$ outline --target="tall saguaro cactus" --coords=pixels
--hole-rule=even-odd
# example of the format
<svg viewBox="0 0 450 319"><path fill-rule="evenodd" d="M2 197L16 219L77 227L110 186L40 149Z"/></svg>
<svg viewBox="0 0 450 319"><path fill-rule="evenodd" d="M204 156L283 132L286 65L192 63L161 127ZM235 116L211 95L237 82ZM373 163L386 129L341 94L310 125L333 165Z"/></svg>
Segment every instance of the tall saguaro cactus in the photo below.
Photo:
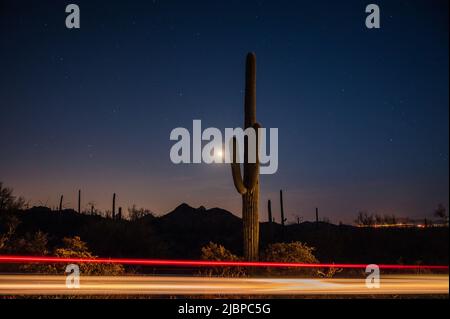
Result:
<svg viewBox="0 0 450 319"><path fill-rule="evenodd" d="M249 155L249 146L247 141L244 146L244 176L241 175L241 166L237 161L236 139L233 140L233 160L231 165L234 184L237 190L242 196L242 208L244 251L245 260L252 261L258 260L259 244L259 171L258 148L257 150L258 140L256 143L256 163L250 163L248 159ZM248 53L246 61L245 101L244 108L244 129L253 127L257 136L258 130L261 126L256 121L256 55L253 53Z"/></svg>

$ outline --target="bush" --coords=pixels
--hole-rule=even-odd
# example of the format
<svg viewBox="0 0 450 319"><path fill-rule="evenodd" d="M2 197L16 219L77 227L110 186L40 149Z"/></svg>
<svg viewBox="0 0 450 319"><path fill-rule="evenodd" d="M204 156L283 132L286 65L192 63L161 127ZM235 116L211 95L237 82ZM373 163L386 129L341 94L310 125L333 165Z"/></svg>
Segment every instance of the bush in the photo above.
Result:
<svg viewBox="0 0 450 319"><path fill-rule="evenodd" d="M265 261L270 262L295 263L304 263L309 264L314 263L318 263L318 261L312 252L316 249L300 242L293 242L291 243L277 243L269 245L265 251L264 255ZM267 270L269 274L284 275L295 275L318 276L319 274L318 269L306 268L297 268L277 269L269 268Z"/></svg>
<svg viewBox="0 0 450 319"><path fill-rule="evenodd" d="M81 240L79 236L76 236L72 238L63 238L63 247L56 249L54 255L61 258L84 258L93 259L98 258L90 252L86 243ZM124 273L124 267L119 264L110 264L88 263L78 263L81 275L120 275ZM66 265L62 264L57 265L52 265L50 269L55 273L64 273Z"/></svg>
<svg viewBox="0 0 450 319"><path fill-rule="evenodd" d="M20 222L18 218L12 215L8 214L0 214L0 252L9 250L11 245L12 237L13 237Z"/></svg>
<svg viewBox="0 0 450 319"><path fill-rule="evenodd" d="M47 234L40 231L33 234L28 233L23 237L16 238L11 244L10 251L16 253L23 255L36 256L43 256L48 254L47 245L48 247L48 241ZM49 267L45 264L33 263L26 263L18 266L19 271L23 272L42 273L46 273Z"/></svg>
<svg viewBox="0 0 450 319"><path fill-rule="evenodd" d="M201 256L202 260L213 261L240 261L241 259L237 256L233 254L224 247L220 245L210 242L209 244L205 246L201 249L202 253ZM242 277L246 275L245 269L241 267L215 267L207 269L201 271L201 275L209 276L228 277Z"/></svg>
<svg viewBox="0 0 450 319"><path fill-rule="evenodd" d="M48 242L46 234L39 231L32 235L27 233L24 237L15 239L11 245L14 249L10 252L34 256L50 256L47 248ZM63 258L82 258L93 259L98 258L89 251L87 244L80 239L81 238L77 236L72 238L64 238L62 247L58 248L53 251L53 256ZM124 273L124 267L118 264L77 263L80 268L81 275L120 275ZM51 264L27 263L14 267L8 267L7 269L15 271L51 274L64 274L67 264L63 263Z"/></svg>

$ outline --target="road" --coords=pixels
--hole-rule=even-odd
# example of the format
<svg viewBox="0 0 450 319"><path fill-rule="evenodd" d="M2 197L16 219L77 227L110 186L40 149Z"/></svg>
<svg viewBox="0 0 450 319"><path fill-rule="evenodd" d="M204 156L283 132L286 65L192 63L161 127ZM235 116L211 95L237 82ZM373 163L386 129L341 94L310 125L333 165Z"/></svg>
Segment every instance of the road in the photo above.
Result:
<svg viewBox="0 0 450 319"><path fill-rule="evenodd" d="M206 278L202 277L122 276L113 277L99 276L82 276L80 288L70 289L65 286L66 277L62 276L32 275L0 275L0 295L161 295L299 295L370 295L379 294L386 295L393 294L397 295L412 294L416 295L437 294L449 294L449 275L390 275L382 276L380 289L368 289L365 285L365 279L280 279L270 278L250 279Z"/></svg>

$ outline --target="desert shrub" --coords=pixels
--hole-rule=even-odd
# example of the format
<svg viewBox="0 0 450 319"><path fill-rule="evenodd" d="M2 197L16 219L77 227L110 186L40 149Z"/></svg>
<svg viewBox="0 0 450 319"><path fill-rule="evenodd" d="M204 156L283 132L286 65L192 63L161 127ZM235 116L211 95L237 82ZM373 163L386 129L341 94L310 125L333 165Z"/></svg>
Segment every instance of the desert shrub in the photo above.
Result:
<svg viewBox="0 0 450 319"><path fill-rule="evenodd" d="M48 254L48 241L47 234L40 231L33 234L26 233L24 237L17 238L12 244L15 252L23 255L36 256L44 256ZM33 263L23 264L19 265L19 269L21 272L44 273L48 272L49 266L45 264Z"/></svg>
<svg viewBox="0 0 450 319"><path fill-rule="evenodd" d="M41 256L49 254L47 248L48 243L47 234L43 233L41 230L33 234L26 233L24 237L20 237L14 240L11 245L11 250L14 246L14 253L18 253L22 255L37 256Z"/></svg>
<svg viewBox="0 0 450 319"><path fill-rule="evenodd" d="M211 242L207 245L201 248L201 256L202 260L213 261L240 261L241 259L237 256L233 254L221 245L219 245ZM206 276L231 277L242 277L246 275L245 269L241 267L215 267L201 270L200 274Z"/></svg>
<svg viewBox="0 0 450 319"><path fill-rule="evenodd" d="M63 238L63 247L55 249L54 256L62 258L82 258L93 259L98 258L90 252L88 247L86 243L81 240L78 236L70 238ZM77 263L80 268L80 273L83 275L120 275L124 273L124 267L119 264L110 264L88 263ZM56 264L50 266L50 272L57 273L64 273L66 265L64 264Z"/></svg>
<svg viewBox="0 0 450 319"><path fill-rule="evenodd" d="M10 248L12 239L16 231L17 227L20 223L19 219L15 216L10 214L0 214L0 252L9 250Z"/></svg>
<svg viewBox="0 0 450 319"><path fill-rule="evenodd" d="M52 255L48 249L48 243L47 234L40 231L33 234L28 233L21 237L10 239L5 243L2 250L8 253L32 256L47 256L51 255L62 258L83 258L94 259L98 258L90 252L86 243L81 240L78 236L70 238L64 238L62 246L54 250ZM14 264L3 267L0 270L7 271L14 271L38 273L64 274L66 266L66 264L25 263L18 265ZM88 275L119 275L124 273L124 267L119 264L76 263L79 265L81 274Z"/></svg>
<svg viewBox="0 0 450 319"><path fill-rule="evenodd" d="M306 244L299 242L293 242L291 243L277 243L269 245L265 251L264 256L265 261L270 262L295 263L307 263L305 264L319 263L313 253L315 248L307 246ZM268 268L267 271L270 275L278 275L282 276L287 275L294 275L317 276L319 275L318 269L310 268L292 268L278 269Z"/></svg>
<svg viewBox="0 0 450 319"><path fill-rule="evenodd" d="M5 228L6 230L2 235L0 232L0 253L11 254L17 254L31 256L42 256L47 255L47 244L48 246L47 234L40 231L33 233L27 233L22 237L15 236L15 229L19 223L15 217L11 220L11 224L7 224ZM24 272L45 273L48 269L47 265L35 263L29 264L6 264L0 265L0 271L13 272Z"/></svg>

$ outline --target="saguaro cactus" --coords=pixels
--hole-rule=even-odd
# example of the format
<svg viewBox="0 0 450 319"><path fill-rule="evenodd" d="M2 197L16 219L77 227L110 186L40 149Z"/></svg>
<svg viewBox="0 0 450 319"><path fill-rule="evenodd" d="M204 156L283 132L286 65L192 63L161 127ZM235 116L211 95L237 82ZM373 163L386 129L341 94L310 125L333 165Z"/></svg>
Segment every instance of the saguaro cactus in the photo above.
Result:
<svg viewBox="0 0 450 319"><path fill-rule="evenodd" d="M268 200L268 219L269 223L272 223L273 221L272 215L271 200Z"/></svg>
<svg viewBox="0 0 450 319"><path fill-rule="evenodd" d="M112 209L112 219L115 219L115 209L116 199L116 195L114 192L113 196Z"/></svg>
<svg viewBox="0 0 450 319"><path fill-rule="evenodd" d="M233 141L233 160L231 165L234 184L237 190L242 196L242 208L244 251L245 260L252 261L258 260L259 242L259 165L257 143L256 144L256 163L250 163L248 159L249 151L249 147L248 142L245 143L244 152L244 175L242 178L240 165L236 160L237 156L236 143L236 138ZM258 130L261 126L256 121L256 57L254 53L248 53L246 61L245 101L244 108L244 129L253 127L256 131L257 136Z"/></svg>
<svg viewBox="0 0 450 319"><path fill-rule="evenodd" d="M60 196L59 208L59 212L62 212L63 206L63 195Z"/></svg>
<svg viewBox="0 0 450 319"><path fill-rule="evenodd" d="M81 214L81 190L79 190L78 193L78 213Z"/></svg>
<svg viewBox="0 0 450 319"><path fill-rule="evenodd" d="M284 212L283 197L283 193L281 189L280 192L280 208L281 218L281 222L282 226L285 226L285 222L288 220L284 217Z"/></svg>

